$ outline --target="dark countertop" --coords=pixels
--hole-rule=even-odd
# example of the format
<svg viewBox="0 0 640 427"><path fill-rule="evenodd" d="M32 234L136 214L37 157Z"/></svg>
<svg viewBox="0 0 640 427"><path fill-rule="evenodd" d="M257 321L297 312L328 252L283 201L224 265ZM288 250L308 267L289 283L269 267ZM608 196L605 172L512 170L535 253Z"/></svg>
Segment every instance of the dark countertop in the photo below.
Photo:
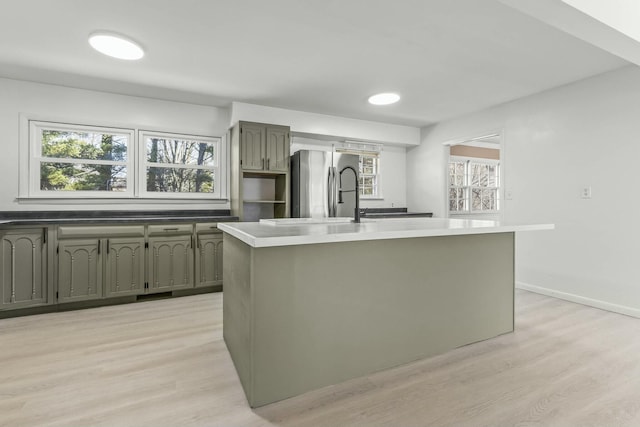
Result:
<svg viewBox="0 0 640 427"><path fill-rule="evenodd" d="M199 222L223 222L238 221L238 217L231 216L229 210L183 210L181 211L42 211L14 212L8 211L0 212L0 225L46 225L69 224L89 224L136 223L176 223Z"/></svg>

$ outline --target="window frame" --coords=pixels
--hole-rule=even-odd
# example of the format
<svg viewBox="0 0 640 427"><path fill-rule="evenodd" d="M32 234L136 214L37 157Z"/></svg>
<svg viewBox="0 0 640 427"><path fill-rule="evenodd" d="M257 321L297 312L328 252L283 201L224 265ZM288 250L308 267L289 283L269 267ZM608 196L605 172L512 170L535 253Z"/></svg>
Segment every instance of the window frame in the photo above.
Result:
<svg viewBox="0 0 640 427"><path fill-rule="evenodd" d="M223 168L221 166L225 158L223 148L222 137L214 137L143 130L138 130L138 183L138 193L139 197L147 199L221 199L224 192L223 187L225 180L221 177ZM151 163L147 161L147 154L146 139L149 137L156 137L163 138L180 139L210 143L214 148L214 166L189 166L176 164L162 163ZM213 172L214 192L206 193L187 193L157 192L147 191L147 175L146 171L148 166L153 166L167 168L200 170L209 170Z"/></svg>
<svg viewBox="0 0 640 427"><path fill-rule="evenodd" d="M133 129L102 126L85 125L37 120L29 120L29 151L28 168L29 196L33 197L61 199L70 198L80 199L97 198L130 198L135 196L135 172L134 168L135 148L135 133ZM122 135L127 135L127 161L113 161L46 157L42 155L42 134L43 130L50 130L76 132L80 131L108 133ZM123 191L89 191L83 190L63 191L47 191L41 189L41 165L48 162L55 163L84 164L107 165L124 165L127 170L126 178L127 190Z"/></svg>
<svg viewBox="0 0 640 427"><path fill-rule="evenodd" d="M450 154L447 164L447 187L446 204L448 213L452 216L461 215L495 215L501 213L502 203L501 195L502 179L501 161L499 160L474 157L454 156ZM497 167L496 176L496 186L473 186L472 181L471 173L472 164L489 165L493 165ZM496 191L496 209L486 210L473 210L473 202L472 195L474 189L490 189ZM451 186L449 168L452 163L464 163L463 186ZM463 193L463 197L465 209L461 211L455 211L451 210L451 206L450 189L461 189Z"/></svg>
<svg viewBox="0 0 640 427"><path fill-rule="evenodd" d="M81 122L64 117L48 115L19 113L19 129L18 195L17 200L21 203L67 203L72 205L101 204L111 203L122 204L155 204L160 203L175 204L190 202L196 205L228 203L230 172L228 144L230 140L229 130L218 136L199 135L186 132L175 132L169 129L140 127L132 123L119 123L89 120ZM119 134L126 133L128 138L127 153L127 191L84 191L80 190L62 191L40 190L40 164L43 160L63 163L60 158L47 158L42 156L42 130L85 131L100 131ZM212 193L163 193L143 192L140 162L145 150L140 145L140 132L146 132L174 137L181 136L190 139L212 139L217 141L218 155L216 160L217 174L217 190ZM81 160L75 163L104 164L103 161L87 161Z"/></svg>
<svg viewBox="0 0 640 427"><path fill-rule="evenodd" d="M359 163L359 177L361 177L364 184L364 177L374 177L374 183L373 188L374 192L370 195L363 194L364 185L360 185L360 200L382 199L381 190L381 186L380 181L381 177L380 164L380 153L375 153L363 152L357 154L360 156ZM362 172L363 164L364 164L363 159L365 157L369 157L374 158L376 164L375 166L376 174L365 174Z"/></svg>

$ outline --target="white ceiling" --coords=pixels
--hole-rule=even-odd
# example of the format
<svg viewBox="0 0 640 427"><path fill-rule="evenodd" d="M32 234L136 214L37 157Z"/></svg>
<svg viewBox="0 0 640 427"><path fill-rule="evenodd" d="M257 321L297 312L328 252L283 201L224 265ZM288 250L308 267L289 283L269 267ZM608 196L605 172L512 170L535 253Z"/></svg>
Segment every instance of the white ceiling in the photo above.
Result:
<svg viewBox="0 0 640 427"><path fill-rule="evenodd" d="M422 126L495 105L627 65L625 61L495 0L54 0L3 0L0 16L0 76L165 99L220 106L236 101L391 123ZM97 30L110 30L127 35L145 46L147 54L142 61L132 62L110 59L92 50L87 41L88 34ZM380 91L396 91L403 97L399 104L385 107L368 106L366 97Z"/></svg>

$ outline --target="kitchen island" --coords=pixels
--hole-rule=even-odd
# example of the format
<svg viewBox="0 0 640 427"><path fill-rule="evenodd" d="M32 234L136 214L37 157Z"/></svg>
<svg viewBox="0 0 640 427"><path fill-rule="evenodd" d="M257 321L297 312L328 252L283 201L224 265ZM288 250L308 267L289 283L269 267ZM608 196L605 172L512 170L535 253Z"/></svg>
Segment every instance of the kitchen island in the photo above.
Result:
<svg viewBox="0 0 640 427"><path fill-rule="evenodd" d="M219 224L224 234L224 337L250 405L257 407L325 386L444 352L451 349L514 331L514 240L516 231L551 229L553 225L512 225L489 221L430 218L365 220L359 224L334 219L330 222L296 219L257 223Z"/></svg>

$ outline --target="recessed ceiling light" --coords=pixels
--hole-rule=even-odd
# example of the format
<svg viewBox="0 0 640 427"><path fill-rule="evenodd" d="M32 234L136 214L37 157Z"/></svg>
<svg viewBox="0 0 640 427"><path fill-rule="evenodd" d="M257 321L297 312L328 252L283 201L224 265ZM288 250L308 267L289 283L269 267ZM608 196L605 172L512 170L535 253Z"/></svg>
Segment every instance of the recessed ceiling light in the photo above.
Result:
<svg viewBox="0 0 640 427"><path fill-rule="evenodd" d="M395 103L399 101L400 97L397 93L378 93L369 97L368 102L374 105L387 105Z"/></svg>
<svg viewBox="0 0 640 427"><path fill-rule="evenodd" d="M106 55L120 59L129 60L136 60L141 58L144 56L144 52L140 45L133 41L125 37L112 33L101 32L91 34L89 38L89 42L92 47L98 51Z"/></svg>

